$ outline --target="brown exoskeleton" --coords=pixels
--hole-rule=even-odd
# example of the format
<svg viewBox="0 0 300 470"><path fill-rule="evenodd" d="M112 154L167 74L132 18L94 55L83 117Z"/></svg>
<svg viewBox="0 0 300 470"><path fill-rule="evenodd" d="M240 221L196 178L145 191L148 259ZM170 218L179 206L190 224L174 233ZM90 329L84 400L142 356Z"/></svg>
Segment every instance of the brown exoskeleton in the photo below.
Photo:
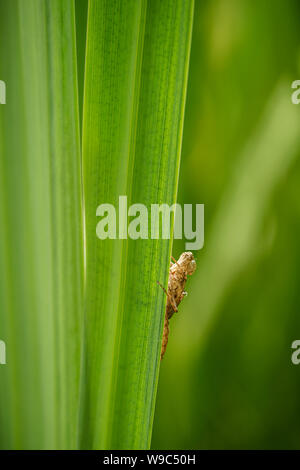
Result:
<svg viewBox="0 0 300 470"><path fill-rule="evenodd" d="M190 252L183 252L177 262L172 256L173 264L171 261L168 283L168 291L158 282L166 294L167 296L167 301L164 324L161 353L161 360L165 353L168 341L169 329L169 321L173 314L178 311L178 307L183 298L187 294L184 290L188 275L192 275L196 268L196 263L193 254Z"/></svg>

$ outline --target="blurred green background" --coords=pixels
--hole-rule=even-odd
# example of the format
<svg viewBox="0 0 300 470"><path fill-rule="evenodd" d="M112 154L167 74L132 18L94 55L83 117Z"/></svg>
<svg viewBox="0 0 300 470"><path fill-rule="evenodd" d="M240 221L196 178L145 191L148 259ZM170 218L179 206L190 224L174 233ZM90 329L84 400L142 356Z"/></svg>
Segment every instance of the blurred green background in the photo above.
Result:
<svg viewBox="0 0 300 470"><path fill-rule="evenodd" d="M187 285L188 296L170 323L169 345L161 367L152 445L152 449L226 448L300 448L300 368L291 363L291 342L300 338L299 291L300 269L300 139L300 107L291 103L291 82L300 78L300 3L296 0L196 0L193 39L190 66L178 203L205 203L205 247L196 254L198 269ZM175 241L172 254L177 258L184 249L184 242Z"/></svg>

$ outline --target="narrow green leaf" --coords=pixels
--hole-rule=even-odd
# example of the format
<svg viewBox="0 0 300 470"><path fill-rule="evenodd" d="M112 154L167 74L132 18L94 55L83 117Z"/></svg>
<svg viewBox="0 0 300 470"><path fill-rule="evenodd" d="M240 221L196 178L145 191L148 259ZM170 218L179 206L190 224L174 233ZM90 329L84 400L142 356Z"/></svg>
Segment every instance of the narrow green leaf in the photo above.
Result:
<svg viewBox="0 0 300 470"><path fill-rule="evenodd" d="M83 127L83 163L86 230L86 268L85 343L85 353L82 383L80 429L80 445L84 448L148 448L150 443L158 377L162 328L166 297L155 281L159 280L166 285L171 251L171 240L158 240L98 239L96 235L96 208L103 203L111 203L118 209L119 196L126 195L129 204L142 202L150 212L151 204L160 203L173 204L176 200L193 10L193 1L171 0L129 0L125 2L118 0L92 0L89 5Z"/></svg>
<svg viewBox="0 0 300 470"><path fill-rule="evenodd" d="M82 122L83 95L84 76L85 62L86 31L87 27L87 20L88 0L75 0L76 24L76 32L77 52L78 74L78 92L79 100L80 118L80 122Z"/></svg>
<svg viewBox="0 0 300 470"><path fill-rule="evenodd" d="M80 362L81 315L82 307L82 239L80 157L75 38L74 5L72 0L0 0L0 77L7 84L7 104L0 107L0 336L7 344L7 365L0 367L0 419L1 423L0 446L4 448L75 448Z"/></svg>

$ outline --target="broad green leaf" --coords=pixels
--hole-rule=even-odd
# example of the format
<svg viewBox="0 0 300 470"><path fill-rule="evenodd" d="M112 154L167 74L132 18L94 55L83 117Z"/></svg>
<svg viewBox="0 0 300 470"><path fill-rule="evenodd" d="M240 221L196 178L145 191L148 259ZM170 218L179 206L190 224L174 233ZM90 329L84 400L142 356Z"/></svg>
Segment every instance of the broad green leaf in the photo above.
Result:
<svg viewBox="0 0 300 470"><path fill-rule="evenodd" d="M0 78L7 83L7 104L0 106L0 336L7 344L7 365L0 367L0 447L5 448L75 448L80 364L83 266L79 129L76 64L74 5L72 0L0 0Z"/></svg>
<svg viewBox="0 0 300 470"><path fill-rule="evenodd" d="M172 204L176 201L193 10L193 0L127 0L92 0L89 5L83 120L83 172L86 238L85 353L83 364L80 423L80 446L84 448L131 449L149 448L150 443L160 360L161 339L166 297L157 284L157 279L166 285L172 244L172 240L144 239L97 239L96 226L99 221L95 211L101 203L111 203L118 209L119 196L127 195L129 205L139 203L146 205L150 214L151 204L160 203Z"/></svg>

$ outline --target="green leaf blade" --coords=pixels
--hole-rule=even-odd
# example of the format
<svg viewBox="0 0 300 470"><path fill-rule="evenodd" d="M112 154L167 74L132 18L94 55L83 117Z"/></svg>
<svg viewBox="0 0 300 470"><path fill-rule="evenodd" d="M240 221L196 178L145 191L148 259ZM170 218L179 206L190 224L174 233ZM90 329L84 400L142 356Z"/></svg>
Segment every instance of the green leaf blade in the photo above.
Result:
<svg viewBox="0 0 300 470"><path fill-rule="evenodd" d="M1 173L0 217L4 232L0 241L1 266L0 271L1 301L0 314L2 331L7 347L9 364L1 369L1 404L7 402L7 406L1 406L1 416L9 429L1 437L1 448L72 448L76 445L82 311L83 261L79 133L74 16L74 5L72 0L63 1L13 0L0 2L0 74L7 83L7 104L0 109Z"/></svg>
<svg viewBox="0 0 300 470"><path fill-rule="evenodd" d="M148 448L150 443L159 367L159 356L166 298L155 282L159 280L166 285L171 251L171 240L99 240L96 236L96 207L102 203L109 203L117 207L120 194L128 196L128 204L143 203L150 212L151 204L158 203L172 204L176 201L185 97L193 11L193 2L166 1L127 2L125 10L123 2L91 2L89 12L83 134L83 154L87 269L85 354L81 409L81 446L99 448Z"/></svg>

